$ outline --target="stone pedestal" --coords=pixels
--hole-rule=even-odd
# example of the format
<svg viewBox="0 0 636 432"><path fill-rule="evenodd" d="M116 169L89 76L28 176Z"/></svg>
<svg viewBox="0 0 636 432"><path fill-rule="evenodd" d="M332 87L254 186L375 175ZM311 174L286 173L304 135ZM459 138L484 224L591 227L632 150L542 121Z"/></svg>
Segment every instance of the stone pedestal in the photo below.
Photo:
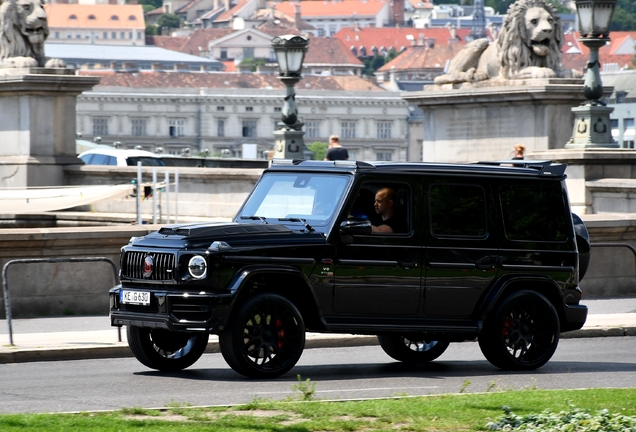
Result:
<svg viewBox="0 0 636 432"><path fill-rule="evenodd" d="M526 156L530 159L550 160L567 164L566 174L566 179L572 211L580 215L586 214L615 213L636 213L636 179L636 162L636 150L621 149L585 148L577 149L561 149L536 152Z"/></svg>
<svg viewBox="0 0 636 432"><path fill-rule="evenodd" d="M618 148L619 144L613 140L611 133L611 126L610 115L614 110L613 108L600 105L587 105L572 108L575 118L572 137L569 142L565 145L565 148Z"/></svg>
<svg viewBox="0 0 636 432"><path fill-rule="evenodd" d="M75 147L76 133L76 96L99 83L99 77L75 76L73 70L63 69L29 68L21 69L2 70L0 76L0 174L0 187L11 187L20 188L36 186L52 186L64 184L63 166L78 164Z"/></svg>
<svg viewBox="0 0 636 432"><path fill-rule="evenodd" d="M426 86L423 91L405 93L402 97L408 102L417 104L424 112L423 160L437 162L470 162L480 160L502 160L511 158L514 144L524 144L528 152L562 148L571 139L574 116L572 108L585 101L583 94L583 79L553 79L513 80L502 82L485 81L481 83L437 86Z"/></svg>

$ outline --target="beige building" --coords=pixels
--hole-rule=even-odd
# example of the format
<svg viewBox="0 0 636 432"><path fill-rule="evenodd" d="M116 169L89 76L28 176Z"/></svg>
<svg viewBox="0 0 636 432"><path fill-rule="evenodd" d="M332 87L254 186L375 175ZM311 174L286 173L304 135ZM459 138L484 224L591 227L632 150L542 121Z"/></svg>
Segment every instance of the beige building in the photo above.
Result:
<svg viewBox="0 0 636 432"><path fill-rule="evenodd" d="M154 152L160 147L165 153L180 154L187 148L191 154L207 151L212 155L228 154L235 157L243 157L243 144L257 144L257 156L261 157L274 146L274 131L280 121L285 89L275 74L227 73L160 73L143 71L138 73L102 72L100 85L80 96L77 105L77 127L83 138L90 140L100 136L102 143L109 144L119 141L124 148L140 147ZM305 76L297 86L297 102L300 120L304 123L306 145L316 141L327 143L330 134L338 134L349 151L351 159L368 160L419 160L419 155L409 155L409 108L397 92L388 92L358 76Z"/></svg>
<svg viewBox="0 0 636 432"><path fill-rule="evenodd" d="M138 46L145 45L145 23L142 6L129 4L65 4L58 3L44 5L47 15L50 32L48 42L53 43L91 44L130 46L134 45Z"/></svg>

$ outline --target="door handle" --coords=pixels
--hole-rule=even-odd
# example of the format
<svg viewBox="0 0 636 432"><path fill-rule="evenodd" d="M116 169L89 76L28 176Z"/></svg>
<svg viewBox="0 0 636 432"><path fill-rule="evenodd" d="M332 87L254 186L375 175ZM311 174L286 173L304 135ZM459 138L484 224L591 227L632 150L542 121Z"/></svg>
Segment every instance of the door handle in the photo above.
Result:
<svg viewBox="0 0 636 432"><path fill-rule="evenodd" d="M496 268L495 264L478 264L476 267L481 270L487 271L488 270L492 270Z"/></svg>
<svg viewBox="0 0 636 432"><path fill-rule="evenodd" d="M413 261L404 261L399 263L401 267L407 269L418 266L418 263Z"/></svg>

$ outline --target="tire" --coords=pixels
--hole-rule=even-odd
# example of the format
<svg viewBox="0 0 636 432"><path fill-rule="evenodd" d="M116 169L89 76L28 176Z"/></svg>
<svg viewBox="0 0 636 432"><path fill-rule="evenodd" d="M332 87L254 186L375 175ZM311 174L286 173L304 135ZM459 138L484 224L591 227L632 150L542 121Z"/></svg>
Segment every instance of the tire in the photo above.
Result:
<svg viewBox="0 0 636 432"><path fill-rule="evenodd" d="M219 343L223 357L231 368L240 374L253 378L275 378L289 371L298 361L303 351L305 343L305 326L301 315L296 307L284 297L274 294L262 294L251 298L240 308L231 320L227 329L219 335Z"/></svg>
<svg viewBox="0 0 636 432"><path fill-rule="evenodd" d="M177 371L185 369L196 362L204 352L208 344L209 334L202 332L193 333L173 332L161 329L154 329L131 326L127 326L127 336L129 346L134 355L141 363L150 368L162 371Z"/></svg>
<svg viewBox="0 0 636 432"><path fill-rule="evenodd" d="M448 347L450 343L449 341L432 340L426 337L423 335L379 335L378 340L385 353L396 360L409 363L424 363L432 361L436 359L443 354Z"/></svg>
<svg viewBox="0 0 636 432"><path fill-rule="evenodd" d="M521 291L512 294L503 300L492 315L487 318L478 340L482 353L491 364L502 369L517 370L532 370L540 367L549 361L556 350L560 334L560 325L557 313L553 305L541 294L530 291Z"/></svg>

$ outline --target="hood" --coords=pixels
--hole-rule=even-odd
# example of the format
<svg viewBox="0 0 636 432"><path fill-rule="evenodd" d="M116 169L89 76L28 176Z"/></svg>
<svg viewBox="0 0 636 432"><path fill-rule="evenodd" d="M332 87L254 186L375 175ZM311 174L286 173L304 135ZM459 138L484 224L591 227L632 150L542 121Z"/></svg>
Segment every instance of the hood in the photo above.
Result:
<svg viewBox="0 0 636 432"><path fill-rule="evenodd" d="M317 233L308 233L301 224L296 231L281 224L243 223L204 223L178 224L166 226L157 231L140 238L133 242L133 246L174 247L208 247L213 241L223 241L234 247L245 245L256 245L260 243L279 243L317 241L324 242L324 235Z"/></svg>

